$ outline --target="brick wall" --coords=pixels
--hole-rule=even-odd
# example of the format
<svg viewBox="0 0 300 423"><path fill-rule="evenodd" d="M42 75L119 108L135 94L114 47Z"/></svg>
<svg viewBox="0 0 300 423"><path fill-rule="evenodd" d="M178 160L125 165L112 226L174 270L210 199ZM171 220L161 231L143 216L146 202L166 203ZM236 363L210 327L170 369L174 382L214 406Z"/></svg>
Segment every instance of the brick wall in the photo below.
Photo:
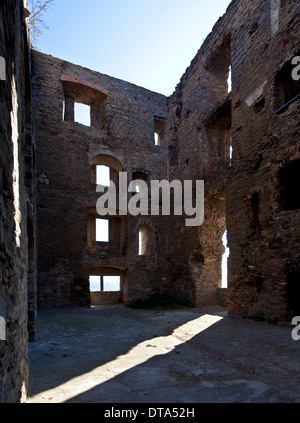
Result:
<svg viewBox="0 0 300 423"><path fill-rule="evenodd" d="M96 192L95 177L95 165L104 164L113 169L111 177L117 184L119 171L127 172L129 182L137 175L146 174L148 181L165 179L167 175L167 148L154 144L155 117L167 118L167 98L137 86L63 61L37 52L32 52L34 116L37 142L38 215L39 257L39 303L41 307L56 307L90 304L89 275L102 274L114 270L125 275L122 279L122 300L126 303L165 289L166 253L166 221L164 217L118 216L111 219L111 242L106 245L95 241L96 202L100 195ZM74 102L81 102L91 106L92 126L87 126L74 122ZM139 227L145 224L150 228L150 247L148 256L138 256ZM103 301L110 297L105 293Z"/></svg>
<svg viewBox="0 0 300 423"><path fill-rule="evenodd" d="M270 319L290 319L292 311L288 300L289 260L298 258L298 207L288 208L283 192L289 172L297 176L295 161L298 157L298 119L299 99L282 108L297 88L287 81L291 57L299 52L298 39L299 4L295 1L281 2L276 0L248 2L241 0L231 2L225 15L217 22L169 99L136 86L33 51L34 110L38 142L38 193L40 306L63 306L73 304L90 304L88 275L116 270L122 275L122 296L125 303L158 292L168 292L188 300L197 306L227 301L230 314L249 316L258 314ZM107 247L93 241L96 199L93 166L104 158L116 171L123 170L132 175L145 173L148 179L205 180L205 221L200 227L185 227L185 217L150 217L146 219L131 216L112 220L114 237ZM74 122L74 100L91 104L92 127L87 128ZM227 294L222 287L222 257L225 249L221 238L227 230L230 252ZM138 256L138 233L141 226L150 228L151 238L148 256ZM160 146L154 146L153 131L160 132ZM227 84L231 70L232 88Z"/></svg>
<svg viewBox="0 0 300 423"><path fill-rule="evenodd" d="M225 15L218 21L180 82L170 101L170 112L167 124L167 143L170 154L170 178L189 179L204 179L206 188L206 215L204 225L199 228L189 229L178 223L172 224L168 233L169 282L175 291L190 298L194 304L202 305L213 301L213 292L217 303L217 290L220 285L220 258L223 249L219 239L227 227L230 251L229 272L228 307L231 314L247 316L263 315L267 319L290 320L292 311L287 299L288 286L285 271L289 259L296 259L299 254L299 206L290 211L279 206L284 188L279 169L288 168L288 164L298 159L299 140L299 98L278 113L274 114L286 102L280 98L280 87L289 77L290 68L286 73L290 59L299 52L299 1L255 1L251 3L241 0L231 3ZM226 71L230 63L232 70L232 91L229 95L225 88ZM292 196L297 196L297 185L294 181ZM230 146L234 152L230 158Z"/></svg>
<svg viewBox="0 0 300 423"><path fill-rule="evenodd" d="M24 14L23 2L19 0L3 0L0 5L0 26L1 38L0 55L6 60L6 80L0 81L0 122L1 128L0 135L1 139L0 160L0 314L6 321L6 341L0 341L0 402L7 402L11 403L20 402L26 395L28 380L28 362L27 355L28 333L28 297L30 301L31 314L29 323L31 339L34 339L36 306L35 297L36 291L35 268L35 225L33 169L33 142L31 134L29 63L26 28Z"/></svg>

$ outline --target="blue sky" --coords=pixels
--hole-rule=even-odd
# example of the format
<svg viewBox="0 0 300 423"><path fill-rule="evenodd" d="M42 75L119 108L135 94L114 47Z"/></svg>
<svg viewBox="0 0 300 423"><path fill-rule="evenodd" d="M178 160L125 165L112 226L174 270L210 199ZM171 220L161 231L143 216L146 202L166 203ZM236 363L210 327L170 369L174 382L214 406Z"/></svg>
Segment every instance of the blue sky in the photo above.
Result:
<svg viewBox="0 0 300 423"><path fill-rule="evenodd" d="M202 43L211 30L216 21L226 12L230 0L107 0L56 0L55 3L44 17L45 22L50 30L45 29L35 45L40 51L88 68L135 84L166 95L171 95L183 74L196 54Z"/></svg>

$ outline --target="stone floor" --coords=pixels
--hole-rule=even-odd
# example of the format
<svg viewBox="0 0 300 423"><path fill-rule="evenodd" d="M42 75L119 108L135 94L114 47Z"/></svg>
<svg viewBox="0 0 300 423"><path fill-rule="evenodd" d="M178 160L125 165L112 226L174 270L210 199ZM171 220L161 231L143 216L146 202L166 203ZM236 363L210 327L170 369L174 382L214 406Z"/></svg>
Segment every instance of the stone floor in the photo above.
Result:
<svg viewBox="0 0 300 423"><path fill-rule="evenodd" d="M38 318L38 340L29 346L30 371L31 375L29 403L188 403L283 403L300 402L300 342L293 341L290 327L273 326L268 323L229 317L224 309L186 309L175 311L134 310L119 305L87 309L51 311L40 311Z"/></svg>

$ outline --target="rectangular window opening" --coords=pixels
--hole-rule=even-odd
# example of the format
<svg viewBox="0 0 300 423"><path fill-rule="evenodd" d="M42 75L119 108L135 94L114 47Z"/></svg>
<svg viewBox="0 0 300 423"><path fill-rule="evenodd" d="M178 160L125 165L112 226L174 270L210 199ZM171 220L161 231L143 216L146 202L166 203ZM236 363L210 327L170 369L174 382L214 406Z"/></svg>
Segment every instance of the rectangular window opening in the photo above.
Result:
<svg viewBox="0 0 300 423"><path fill-rule="evenodd" d="M101 185L107 187L111 186L110 185L110 168L107 166L101 165L97 165L96 168L96 183L97 185Z"/></svg>
<svg viewBox="0 0 300 423"><path fill-rule="evenodd" d="M228 88L228 92L229 94L232 90L232 68L230 64L228 75L228 81L227 79Z"/></svg>
<svg viewBox="0 0 300 423"><path fill-rule="evenodd" d="M138 184L136 184L135 187L135 193L141 193L141 186Z"/></svg>
<svg viewBox="0 0 300 423"><path fill-rule="evenodd" d="M227 229L223 235L223 236L222 240L225 251L222 257L222 288L228 288L228 260L230 253L230 251L228 247L227 238Z"/></svg>
<svg viewBox="0 0 300 423"><path fill-rule="evenodd" d="M139 230L139 256L145 256L149 255L150 246L149 242L150 240L149 235L150 237L149 229L146 225L142 225Z"/></svg>
<svg viewBox="0 0 300 423"><path fill-rule="evenodd" d="M166 119L157 117L155 117L154 120L154 142L156 146L159 146L164 144L165 137L166 133Z"/></svg>
<svg viewBox="0 0 300 423"><path fill-rule="evenodd" d="M108 243L109 241L109 220L107 219L103 219L97 218L96 221L96 242L103 242Z"/></svg>
<svg viewBox="0 0 300 423"><path fill-rule="evenodd" d="M101 277L99 276L90 276L89 279L90 288L90 292L101 292Z"/></svg>
<svg viewBox="0 0 300 423"><path fill-rule="evenodd" d="M74 121L83 125L87 126L91 126L91 107L88 105L81 103L74 102Z"/></svg>
<svg viewBox="0 0 300 423"><path fill-rule="evenodd" d="M226 35L221 43L215 49L210 55L207 60L206 67L210 75L209 83L214 89L215 100L220 102L224 100L228 95L231 91L232 70L231 65L231 39L230 35Z"/></svg>
<svg viewBox="0 0 300 423"><path fill-rule="evenodd" d="M93 127L105 132L108 127L108 93L103 89L94 87L87 81L70 81L70 78L62 76L61 80L63 93L63 115L62 117L65 122L75 122L88 127Z"/></svg>

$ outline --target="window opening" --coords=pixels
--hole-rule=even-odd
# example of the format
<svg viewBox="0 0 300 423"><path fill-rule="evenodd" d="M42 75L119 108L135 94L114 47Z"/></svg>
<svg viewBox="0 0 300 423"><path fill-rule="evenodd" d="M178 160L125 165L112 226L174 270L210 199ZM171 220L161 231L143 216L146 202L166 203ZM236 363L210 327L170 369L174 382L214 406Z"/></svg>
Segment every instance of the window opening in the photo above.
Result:
<svg viewBox="0 0 300 423"><path fill-rule="evenodd" d="M106 187L110 186L110 169L108 166L102 165L97 165L96 168L96 183L97 185L101 185Z"/></svg>
<svg viewBox="0 0 300 423"><path fill-rule="evenodd" d="M144 256L149 255L149 228L145 225L144 225L140 227L139 232L139 254L140 256Z"/></svg>
<svg viewBox="0 0 300 423"><path fill-rule="evenodd" d="M91 107L85 104L81 103L76 103L75 101L74 106L74 121L83 125L87 126L91 126Z"/></svg>
<svg viewBox="0 0 300 423"><path fill-rule="evenodd" d="M101 219L97 218L96 221L96 242L109 242L109 220L107 219Z"/></svg>
<svg viewBox="0 0 300 423"><path fill-rule="evenodd" d="M222 288L228 288L228 260L230 253L230 251L227 245L227 231L226 229L222 238L223 243L225 250L225 251L222 258Z"/></svg>

